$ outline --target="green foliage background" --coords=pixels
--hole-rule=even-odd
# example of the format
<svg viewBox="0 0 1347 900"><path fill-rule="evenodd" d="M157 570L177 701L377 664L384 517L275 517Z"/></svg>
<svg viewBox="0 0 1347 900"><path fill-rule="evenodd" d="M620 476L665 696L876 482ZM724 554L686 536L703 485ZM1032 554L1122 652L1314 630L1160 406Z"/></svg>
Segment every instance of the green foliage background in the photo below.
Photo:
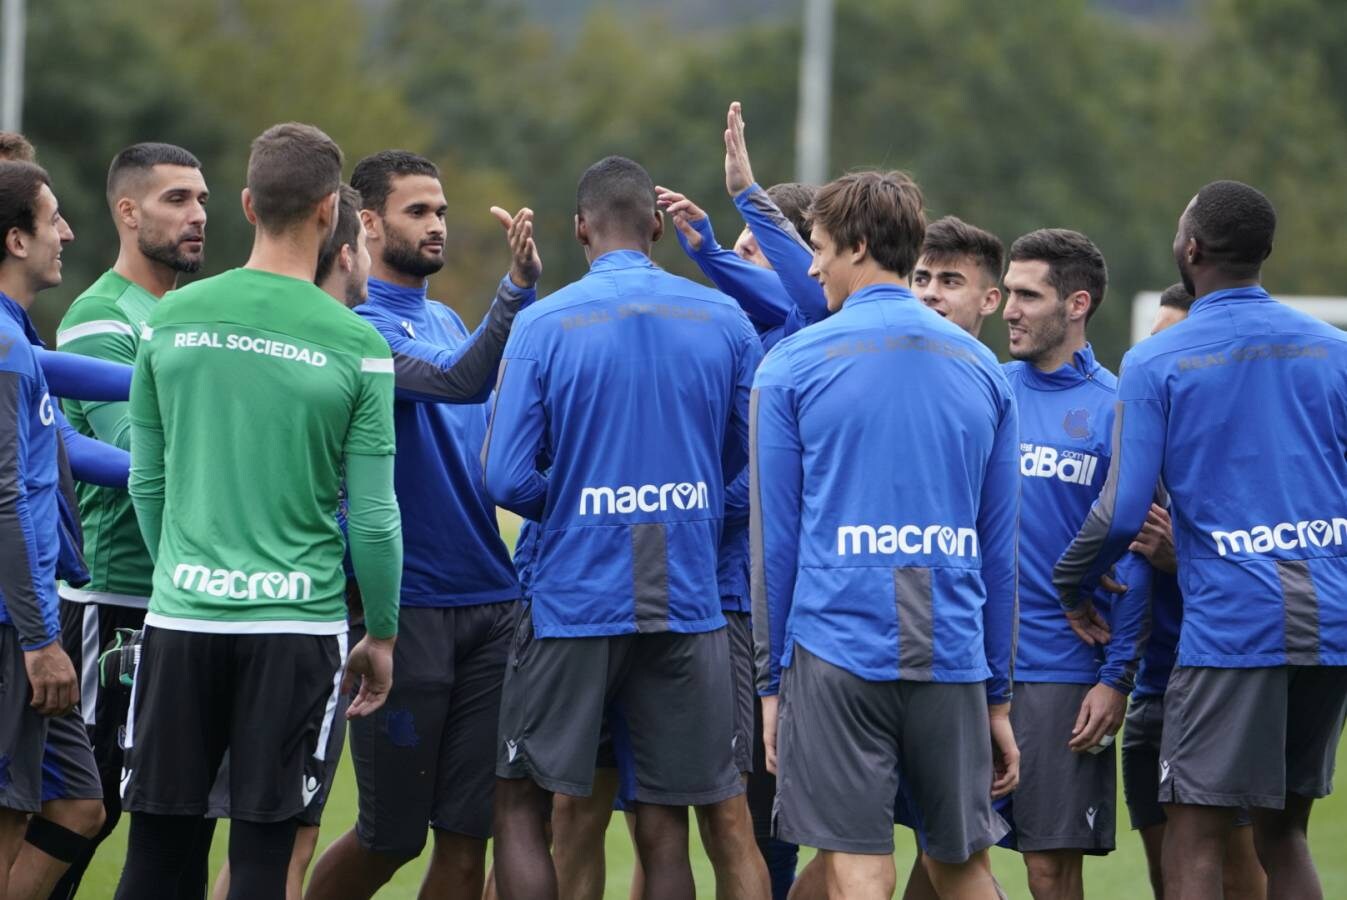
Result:
<svg viewBox="0 0 1347 900"><path fill-rule="evenodd" d="M251 240L237 203L250 138L275 121L296 119L318 123L342 144L349 160L394 144L428 153L442 165L451 211L449 266L433 280L434 293L474 320L484 309L507 256L487 206L528 204L538 211L545 293L582 274L584 262L570 235L574 182L587 163L612 152L642 160L657 180L703 201L727 242L739 228L721 181L723 115L730 99L743 100L757 175L765 184L793 177L800 4L745 1L742 16L717 15L707 2L668 18L643 3L550 5L524 0L141 0L131 5L46 0L30 6L25 128L53 176L78 240L66 255L66 283L40 300L35 315L48 336L66 306L116 255L101 189L107 162L126 143L153 138L181 143L201 156L213 194L206 275L241 263ZM1102 360L1115 366L1125 348L1131 295L1175 281L1169 247L1178 214L1199 185L1219 177L1241 178L1267 190L1281 213L1278 243L1266 279L1275 293L1337 293L1347 278L1347 220L1339 211L1347 189L1347 64L1338 49L1347 35L1347 12L1335 0L1214 0L1168 9L1164 18L1125 16L1082 0L997 4L979 0L838 0L832 157L835 172L866 166L908 168L923 186L931 217L953 212L1011 239L1038 226L1072 226L1094 237L1110 262L1112 289L1091 330ZM671 238L655 254L663 266L692 274ZM1004 328L992 326L984 336L1003 351Z"/></svg>

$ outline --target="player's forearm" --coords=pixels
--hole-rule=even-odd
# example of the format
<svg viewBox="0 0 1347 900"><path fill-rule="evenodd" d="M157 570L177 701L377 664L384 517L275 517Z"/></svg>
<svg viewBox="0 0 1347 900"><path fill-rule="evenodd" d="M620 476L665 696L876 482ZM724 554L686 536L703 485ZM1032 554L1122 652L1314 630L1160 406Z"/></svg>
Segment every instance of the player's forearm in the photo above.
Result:
<svg viewBox="0 0 1347 900"><path fill-rule="evenodd" d="M77 480L102 486L126 489L129 482L130 454L125 450L78 433L62 415L58 414L62 439L65 445L72 476Z"/></svg>
<svg viewBox="0 0 1347 900"><path fill-rule="evenodd" d="M535 290L517 287L507 275L500 283L494 300L484 320L464 344L452 351L401 337L387 335L393 355L396 393L402 399L425 402L484 403L489 397L515 315L536 297Z"/></svg>
<svg viewBox="0 0 1347 900"><path fill-rule="evenodd" d="M1127 591L1113 602L1110 619L1111 639L1104 649L1105 660L1100 672L1099 681L1125 694L1130 693L1134 685L1136 673L1145 650L1151 629L1152 573L1150 565L1138 554L1129 552L1120 561L1115 572L1116 579L1127 587Z"/></svg>
<svg viewBox="0 0 1347 900"><path fill-rule="evenodd" d="M345 458L347 497L347 540L352 566L362 595L366 630L370 636L381 639L395 637L397 633L403 558L400 514L393 489L394 455L374 456L348 454Z"/></svg>
<svg viewBox="0 0 1347 900"><path fill-rule="evenodd" d="M820 286L808 273L812 263L812 251L785 216L760 186L755 184L734 197L735 203L756 239L763 254L772 265L786 293L806 324L820 321L828 316L827 302Z"/></svg>
<svg viewBox="0 0 1347 900"><path fill-rule="evenodd" d="M162 516L165 499L164 455L164 438L161 428L145 425L134 425L131 430L131 465L128 487L141 533L152 560L157 559L162 525Z"/></svg>
<svg viewBox="0 0 1347 900"><path fill-rule="evenodd" d="M72 353L35 348L45 378L52 394L64 398L95 401L126 401L129 395L133 367Z"/></svg>

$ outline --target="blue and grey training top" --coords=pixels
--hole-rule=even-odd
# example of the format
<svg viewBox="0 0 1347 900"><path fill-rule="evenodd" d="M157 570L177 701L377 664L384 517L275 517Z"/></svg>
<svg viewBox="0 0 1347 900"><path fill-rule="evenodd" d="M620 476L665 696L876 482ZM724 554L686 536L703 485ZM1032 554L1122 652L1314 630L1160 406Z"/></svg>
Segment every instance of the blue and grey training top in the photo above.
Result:
<svg viewBox="0 0 1347 900"><path fill-rule="evenodd" d="M511 285L505 278L488 313L475 332L470 335L460 318L447 306L427 299L425 286L410 289L370 277L367 302L355 310L381 333L395 355L396 380L394 414L396 436L395 485L401 514L404 553L400 603L410 607L455 607L516 600L521 591L507 548L500 537L494 504L486 494L480 459L489 416L487 397L515 314L535 293ZM442 392L444 378L451 373L462 389L444 396L453 402L427 402Z"/></svg>
<svg viewBox="0 0 1347 900"><path fill-rule="evenodd" d="M717 584L717 552L734 454L746 448L748 393L762 350L751 323L733 301L718 292L660 270L641 252L622 250L596 258L586 276L518 314L502 360L492 420L482 452L487 492L498 504L538 523L536 555L529 578L535 633L540 637L598 636L651 631L704 632L724 626Z"/></svg>
<svg viewBox="0 0 1347 900"><path fill-rule="evenodd" d="M1124 358L1109 478L1078 535L1057 564L1054 577L1063 606L1072 608L1125 548L1141 526L1160 477L1170 494L1183 607L1178 663L1185 666L1234 667L1347 664L1347 368L1347 333L1276 301L1259 286L1221 290L1197 299L1186 320L1138 344Z"/></svg>
<svg viewBox="0 0 1347 900"><path fill-rule="evenodd" d="M1063 613L1051 579L1055 562L1074 537L1105 481L1110 459L1110 441L1118 379L1096 360L1088 343L1066 365L1047 373L1022 360L1003 365L1019 408L1021 496L1019 555L1019 634L1014 673L1018 681L1089 684L1102 682L1125 694L1131 691L1148 630L1151 580L1150 567L1142 557L1130 553L1119 565L1115 575L1130 590L1119 598L1098 590L1092 600L1111 625L1112 639L1105 647L1090 647L1076 636Z"/></svg>
<svg viewBox="0 0 1347 900"><path fill-rule="evenodd" d="M754 383L750 460L753 612L760 694L776 694L782 668L790 665L794 643L868 681L987 682L989 703L1009 701L1016 612L1016 535L1020 486L1017 413L1012 392L993 354L976 339L925 307L905 287L869 286L848 298L839 313L780 342L762 364Z"/></svg>

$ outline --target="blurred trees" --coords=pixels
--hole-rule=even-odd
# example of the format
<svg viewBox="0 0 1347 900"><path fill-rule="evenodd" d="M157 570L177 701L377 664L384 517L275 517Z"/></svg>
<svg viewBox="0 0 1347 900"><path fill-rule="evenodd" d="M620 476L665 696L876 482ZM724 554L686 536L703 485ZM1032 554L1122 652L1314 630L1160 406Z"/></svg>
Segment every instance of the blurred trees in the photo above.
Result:
<svg viewBox="0 0 1347 900"><path fill-rule="evenodd" d="M586 164L613 152L643 161L657 181L686 192L707 206L726 244L740 227L721 180L721 133L729 100L743 100L757 175L766 184L792 177L799 11L715 31L680 31L659 16L630 16L598 5L578 28L558 32L521 0L149 0L133 5L48 0L30 6L26 125L78 235L67 256L66 284L38 304L38 321L48 334L64 307L114 257L114 238L101 193L107 161L134 140L174 140L201 156L212 191L207 272L240 264L251 240L237 203L250 138L272 122L295 118L320 125L343 145L349 162L387 145L419 150L440 162L451 207L449 263L432 290L475 321L506 264L503 239L485 209L493 203L536 209L547 291L581 275L585 263L571 236L574 184ZM832 147L834 171L868 166L908 168L922 184L932 217L952 212L1012 239L1038 226L1077 227L1098 242L1110 263L1111 291L1091 330L1102 359L1115 365L1125 347L1131 295L1176 280L1169 247L1178 215L1201 183L1223 176L1244 179L1268 191L1282 217L1268 285L1280 293L1340 292L1347 281L1347 221L1338 209L1347 187L1347 68L1340 52L1347 20L1334 0L1254 0L1209 0L1197 19L1154 25L1100 11L1083 0L1042 0L1033 4L988 4L980 0L839 0ZM671 235L655 257L676 272L692 273ZM991 327L987 338L1003 350L1003 328Z"/></svg>

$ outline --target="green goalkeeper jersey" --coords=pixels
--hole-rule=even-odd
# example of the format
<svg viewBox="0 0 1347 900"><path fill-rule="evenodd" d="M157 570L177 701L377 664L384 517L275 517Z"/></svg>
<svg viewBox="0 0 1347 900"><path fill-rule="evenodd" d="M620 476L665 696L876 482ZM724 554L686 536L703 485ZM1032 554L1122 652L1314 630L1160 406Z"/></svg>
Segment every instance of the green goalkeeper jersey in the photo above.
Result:
<svg viewBox="0 0 1347 900"><path fill-rule="evenodd" d="M394 454L393 366L388 345L369 324L309 282L258 270L236 269L169 293L152 314L142 337L131 393L130 416L137 446L162 444L162 515L147 625L202 632L334 634L346 629L342 536L336 517L343 456L350 454L373 456ZM133 459L133 468L157 469L155 459ZM133 473L132 490L139 506L143 493Z"/></svg>

